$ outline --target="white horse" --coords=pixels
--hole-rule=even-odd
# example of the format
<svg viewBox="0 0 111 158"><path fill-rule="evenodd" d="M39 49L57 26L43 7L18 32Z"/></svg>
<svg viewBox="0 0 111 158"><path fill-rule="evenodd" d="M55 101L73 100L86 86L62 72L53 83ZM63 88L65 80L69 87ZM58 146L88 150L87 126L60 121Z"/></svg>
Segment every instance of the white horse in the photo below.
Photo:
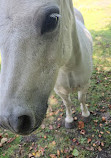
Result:
<svg viewBox="0 0 111 158"><path fill-rule="evenodd" d="M82 115L87 118L90 114L85 103L86 95L92 71L92 39L90 34L85 27L83 18L80 12L76 8L75 11L71 0L4 0L0 0L0 44L2 60L1 68L0 89L0 125L5 128L10 130L15 133L23 135L29 134L35 130L40 126L48 108L47 102L51 92L54 88L56 93L62 98L66 108L66 113L65 124L66 128L71 128L73 120L71 108L72 103L71 103L69 94L77 89L78 92L79 100L81 104Z"/></svg>

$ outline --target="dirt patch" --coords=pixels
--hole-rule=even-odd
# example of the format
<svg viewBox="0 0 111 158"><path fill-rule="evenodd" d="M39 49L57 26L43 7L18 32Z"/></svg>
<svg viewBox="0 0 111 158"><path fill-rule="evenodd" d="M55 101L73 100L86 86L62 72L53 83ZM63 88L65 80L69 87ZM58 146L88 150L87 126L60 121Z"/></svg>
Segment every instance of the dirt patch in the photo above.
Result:
<svg viewBox="0 0 111 158"><path fill-rule="evenodd" d="M98 154L96 158L111 158L111 146L108 150L102 151Z"/></svg>

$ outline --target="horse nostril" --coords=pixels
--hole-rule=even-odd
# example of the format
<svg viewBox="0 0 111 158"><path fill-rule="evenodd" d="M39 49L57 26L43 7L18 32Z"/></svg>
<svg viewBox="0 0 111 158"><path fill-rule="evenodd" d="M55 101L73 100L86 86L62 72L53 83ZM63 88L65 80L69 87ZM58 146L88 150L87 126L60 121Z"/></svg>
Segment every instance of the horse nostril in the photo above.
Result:
<svg viewBox="0 0 111 158"><path fill-rule="evenodd" d="M29 131L31 128L31 120L30 116L24 115L20 116L18 118L18 127L17 127L19 132L23 132L21 133Z"/></svg>
<svg viewBox="0 0 111 158"><path fill-rule="evenodd" d="M24 115L20 115L22 116L14 117L10 117L9 122L10 126L12 129L13 130L17 133L20 134L24 134L22 135L27 134L32 130L33 123L31 117L32 116Z"/></svg>

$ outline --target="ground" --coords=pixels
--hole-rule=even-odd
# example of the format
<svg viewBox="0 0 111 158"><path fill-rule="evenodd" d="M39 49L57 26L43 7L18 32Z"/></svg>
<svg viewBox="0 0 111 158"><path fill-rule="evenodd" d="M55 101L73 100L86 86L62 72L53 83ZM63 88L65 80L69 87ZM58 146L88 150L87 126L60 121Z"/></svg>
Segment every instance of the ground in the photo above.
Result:
<svg viewBox="0 0 111 158"><path fill-rule="evenodd" d="M75 121L75 129L64 129L65 108L60 98L54 93L51 96L49 100L49 108L45 119L42 125L36 132L29 136L25 137L15 135L8 131L0 129L0 158L26 158L30 157L53 158L75 158L73 157L82 158L111 158L111 0L75 0L75 6L81 10L85 19L85 23L87 27L90 31L93 37L94 45L93 64L94 62L93 74L91 80L91 86L89 89L87 97L87 104L91 113L90 119L88 121L84 121L81 116L81 113L79 103L77 99L77 94L71 94L72 101L74 105L72 105L73 112L73 116Z"/></svg>

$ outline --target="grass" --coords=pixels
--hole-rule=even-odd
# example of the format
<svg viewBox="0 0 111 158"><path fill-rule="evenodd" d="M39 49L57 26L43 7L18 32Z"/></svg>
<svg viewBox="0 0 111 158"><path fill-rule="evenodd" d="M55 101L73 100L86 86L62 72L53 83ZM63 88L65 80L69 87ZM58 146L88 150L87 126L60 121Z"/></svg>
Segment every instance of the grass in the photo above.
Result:
<svg viewBox="0 0 111 158"><path fill-rule="evenodd" d="M111 158L111 23L111 13L110 15L111 8L111 4L110 0L79 0L75 0L75 6L80 9L85 19L85 24L92 34L94 43L94 50L93 59L94 67L93 74L91 80L91 86L89 89L87 97L87 103L91 112L91 119L89 123L85 123L84 129L78 129L78 121L80 121L80 114L81 112L79 107L79 103L77 99L77 94L71 94L72 101L76 109L76 113L73 108L74 114L74 118L79 119L75 123L75 128L69 130L64 128L62 121L65 117L65 109L62 102L60 98L54 94L51 97L49 103L49 108L47 114L47 116L42 125L37 131L30 136L26 137L19 136L15 135L8 131L0 129L0 138L7 138L7 142L0 148L0 158L17 158L19 157L24 158L31 157L58 158L69 158L73 157L73 153L76 148L79 154L75 157L82 158L93 158L100 157L106 158L104 157ZM104 116L106 119L105 121L103 120Z"/></svg>

